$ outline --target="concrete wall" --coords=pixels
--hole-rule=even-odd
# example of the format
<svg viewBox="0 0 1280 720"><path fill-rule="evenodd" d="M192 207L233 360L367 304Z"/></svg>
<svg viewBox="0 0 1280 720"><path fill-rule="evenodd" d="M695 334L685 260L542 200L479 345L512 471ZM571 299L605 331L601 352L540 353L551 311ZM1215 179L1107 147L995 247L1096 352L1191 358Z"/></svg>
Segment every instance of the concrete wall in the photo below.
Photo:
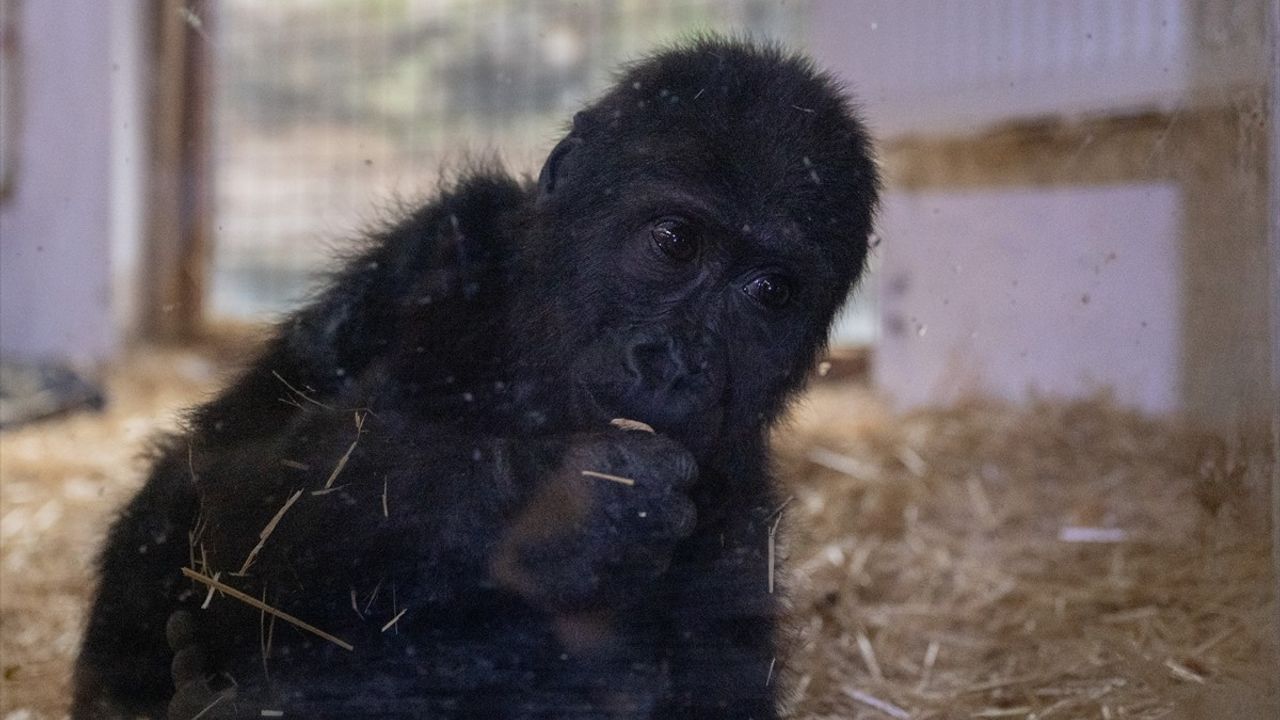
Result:
<svg viewBox="0 0 1280 720"><path fill-rule="evenodd" d="M141 40L138 22L143 4L126 0L63 0L20 3L18 123L12 194L0 201L0 351L7 357L35 358L54 357L93 362L107 358L118 346L121 315L113 311L113 244L117 265L138 247L137 183L142 161L138 107Z"/></svg>

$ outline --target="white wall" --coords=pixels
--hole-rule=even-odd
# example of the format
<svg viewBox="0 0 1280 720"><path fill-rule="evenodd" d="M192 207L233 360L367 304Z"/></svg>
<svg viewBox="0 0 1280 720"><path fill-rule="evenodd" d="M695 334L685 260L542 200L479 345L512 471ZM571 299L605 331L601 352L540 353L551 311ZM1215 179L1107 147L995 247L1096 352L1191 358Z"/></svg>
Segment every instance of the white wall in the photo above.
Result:
<svg viewBox="0 0 1280 720"><path fill-rule="evenodd" d="M816 45L828 63L849 78L864 100L873 127L882 135L962 133L1015 119L1099 115L1181 107L1192 101L1218 102L1224 93L1265 83L1267 64L1265 34L1266 0L816 0L815 9Z"/></svg>
<svg viewBox="0 0 1280 720"><path fill-rule="evenodd" d="M92 362L107 358L118 346L120 333L112 295L113 244L119 261L138 246L137 191L141 162L138 82L141 46L138 19L143 4L126 0L60 0L21 3L18 143L13 193L0 202L0 351L7 357L38 358L53 357Z"/></svg>
<svg viewBox="0 0 1280 720"><path fill-rule="evenodd" d="M1261 94L1266 84L1265 0L1137 0L1111 3L1105 0L866 0L815 0L815 55L857 90L881 142L896 149L889 190L881 224L881 334L874 363L878 385L905 404L943 402L974 390L1022 400L1030 391L1075 397L1110 388L1121 402L1153 412L1178 412L1230 432L1268 417L1268 360L1277 341L1267 323L1267 263L1277 263L1264 238L1262 156ZM1056 134L1080 136L1076 155L1045 151ZM1166 124L1156 133L1141 131L1143 119Z"/></svg>
<svg viewBox="0 0 1280 720"><path fill-rule="evenodd" d="M1033 393L1080 398L1108 388L1119 402L1161 414L1180 410L1180 190L1172 184L1084 187L888 193L880 221L886 250L880 279L883 333L874 363L877 382L905 405L945 402L979 392L1018 401Z"/></svg>

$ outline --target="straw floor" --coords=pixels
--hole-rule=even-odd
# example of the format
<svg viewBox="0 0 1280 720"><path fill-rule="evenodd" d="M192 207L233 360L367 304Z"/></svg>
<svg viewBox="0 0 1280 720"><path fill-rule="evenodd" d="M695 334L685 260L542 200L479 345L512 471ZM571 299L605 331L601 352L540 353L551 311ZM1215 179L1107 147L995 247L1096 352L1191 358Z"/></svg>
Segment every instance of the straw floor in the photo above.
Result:
<svg viewBox="0 0 1280 720"><path fill-rule="evenodd" d="M1027 409L976 401L949 408L896 415L856 384L816 387L777 435L778 470L789 498L776 539L779 588L787 592L789 637L771 681L788 687L793 718L1280 718L1274 678L1272 587L1266 488L1269 449L1227 442L1118 410L1104 400L1067 404L1044 401ZM78 415L0 435L0 720L63 717L70 671L91 581L90 560L113 511L139 484L144 465L136 458L150 434L173 423L178 409L207 395L220 381L217 360L191 351L153 350L136 353L108 375L112 403L103 415Z"/></svg>

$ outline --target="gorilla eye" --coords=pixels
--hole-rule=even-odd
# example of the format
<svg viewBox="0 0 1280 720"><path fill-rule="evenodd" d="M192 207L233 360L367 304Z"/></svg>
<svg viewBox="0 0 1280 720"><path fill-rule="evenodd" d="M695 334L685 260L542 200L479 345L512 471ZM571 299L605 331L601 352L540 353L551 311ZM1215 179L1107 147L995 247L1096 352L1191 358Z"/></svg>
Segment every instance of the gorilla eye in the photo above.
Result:
<svg viewBox="0 0 1280 720"><path fill-rule="evenodd" d="M657 222L651 229L651 237L656 247L665 255L675 260L684 262L690 260L697 254L698 246L697 234L692 226L679 220L668 219Z"/></svg>
<svg viewBox="0 0 1280 720"><path fill-rule="evenodd" d="M790 281L781 275L773 274L756 277L742 289L751 297L765 307L772 309L779 309L787 305L791 298L792 291Z"/></svg>

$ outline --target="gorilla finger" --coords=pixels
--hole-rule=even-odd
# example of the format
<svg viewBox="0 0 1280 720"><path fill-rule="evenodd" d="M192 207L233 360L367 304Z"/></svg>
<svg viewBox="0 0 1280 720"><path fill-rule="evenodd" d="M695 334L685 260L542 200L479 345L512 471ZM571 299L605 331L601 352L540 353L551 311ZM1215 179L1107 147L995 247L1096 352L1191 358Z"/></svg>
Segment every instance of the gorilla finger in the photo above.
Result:
<svg viewBox="0 0 1280 720"><path fill-rule="evenodd" d="M178 686L173 697L168 706L167 715L168 720L192 720L197 717L203 720L231 720L236 717L235 694L231 688L215 692L210 690L207 684L201 680Z"/></svg>
<svg viewBox="0 0 1280 720"><path fill-rule="evenodd" d="M673 494L672 496L663 500L663 506L660 515L662 519L664 533L669 537L677 539L685 538L692 534L697 524L697 512L695 504L682 494Z"/></svg>
<svg viewBox="0 0 1280 720"><path fill-rule="evenodd" d="M209 673L207 666L207 659L203 649L195 646L190 646L176 652L171 665L171 674L176 685L180 685L187 682L203 681Z"/></svg>
<svg viewBox="0 0 1280 720"><path fill-rule="evenodd" d="M649 466L644 474L652 479L650 485L653 489L661 491L664 495L672 491L685 491L694 485L699 475L697 463L690 453L680 447L674 448L665 448L663 453L651 457Z"/></svg>
<svg viewBox="0 0 1280 720"><path fill-rule="evenodd" d="M193 614L185 610L179 610L170 615L166 624L166 637L170 648L176 652L188 646L198 643L197 626Z"/></svg>
<svg viewBox="0 0 1280 720"><path fill-rule="evenodd" d="M686 448L668 437L637 432L628 432L623 441L624 459L622 464L636 476L652 477L659 486L687 487L696 479L698 471L696 460Z"/></svg>
<svg viewBox="0 0 1280 720"><path fill-rule="evenodd" d="M672 455L669 459L672 474L670 481L674 487L683 490L692 487L696 482L699 476L699 469L696 461L690 453L682 448L680 452Z"/></svg>

